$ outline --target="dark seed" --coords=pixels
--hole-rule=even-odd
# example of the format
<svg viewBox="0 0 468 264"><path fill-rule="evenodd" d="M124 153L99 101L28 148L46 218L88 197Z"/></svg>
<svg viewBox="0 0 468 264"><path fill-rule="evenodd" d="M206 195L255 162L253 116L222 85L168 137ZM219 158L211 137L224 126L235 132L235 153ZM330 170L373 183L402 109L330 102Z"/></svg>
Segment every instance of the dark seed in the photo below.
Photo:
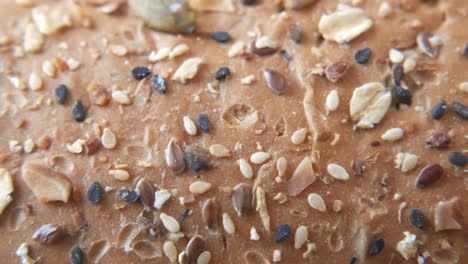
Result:
<svg viewBox="0 0 468 264"><path fill-rule="evenodd" d="M343 78L346 74L350 66L349 63L343 61L339 61L330 65L325 69L325 73L328 80L334 83L338 81Z"/></svg>
<svg viewBox="0 0 468 264"><path fill-rule="evenodd" d="M257 0L240 0L241 4L244 5L248 6L255 5L256 1Z"/></svg>
<svg viewBox="0 0 468 264"><path fill-rule="evenodd" d="M440 179L443 173L443 167L438 164L431 164L422 169L417 178L416 183L416 187L420 188L434 183Z"/></svg>
<svg viewBox="0 0 468 264"><path fill-rule="evenodd" d="M155 194L155 188L153 184L148 180L144 178L142 178L137 182L136 186L136 190L140 196L140 201L145 208L146 209L152 208L154 204Z"/></svg>
<svg viewBox="0 0 468 264"><path fill-rule="evenodd" d="M451 140L449 136L445 133L439 132L431 135L426 139L426 146L430 147L439 148L444 148L449 146L451 142Z"/></svg>
<svg viewBox="0 0 468 264"><path fill-rule="evenodd" d="M396 64L393 69L392 73L393 79L393 81L396 86L400 86L401 82L401 81L403 78L403 73L404 75L403 68L401 65L402 64Z"/></svg>
<svg viewBox="0 0 468 264"><path fill-rule="evenodd" d="M373 141L369 144L373 147L379 147L381 145L380 141L376 140Z"/></svg>
<svg viewBox="0 0 468 264"><path fill-rule="evenodd" d="M154 89L159 93L163 95L166 94L167 90L167 85L166 81L162 76L158 75L154 75L151 79L150 83L153 88Z"/></svg>
<svg viewBox="0 0 468 264"><path fill-rule="evenodd" d="M265 56L275 54L278 49L279 48L273 47L269 47L257 48L255 44L255 41L253 41L250 46L250 50L251 52L260 56Z"/></svg>
<svg viewBox="0 0 468 264"><path fill-rule="evenodd" d="M190 212L190 209L188 208L184 208L184 209L181 214L180 214L178 218L180 221L184 221L186 219Z"/></svg>
<svg viewBox="0 0 468 264"><path fill-rule="evenodd" d="M289 26L289 30L288 33L289 37L294 43L299 44L301 43L302 37L302 31L300 27L296 24L292 24Z"/></svg>
<svg viewBox="0 0 468 264"><path fill-rule="evenodd" d="M202 216L205 222L206 226L211 230L216 222L217 212L217 208L216 204L213 199L210 199L206 201L202 208Z"/></svg>
<svg viewBox="0 0 468 264"><path fill-rule="evenodd" d="M287 224L283 224L279 226L276 232L275 239L275 243L277 244L287 240L291 233L291 229L289 225Z"/></svg>
<svg viewBox="0 0 468 264"><path fill-rule="evenodd" d="M203 132L208 133L210 132L210 123L207 115L203 114L199 114L196 119L196 123L197 125Z"/></svg>
<svg viewBox="0 0 468 264"><path fill-rule="evenodd" d="M87 196L89 201L93 204L97 204L98 203L102 200L104 192L99 182L94 182L90 187L88 190Z"/></svg>
<svg viewBox="0 0 468 264"><path fill-rule="evenodd" d="M187 263L195 263L195 262L200 254L204 251L206 242L204 238L199 235L196 235L190 239L187 245L185 250L187 258Z"/></svg>
<svg viewBox="0 0 468 264"><path fill-rule="evenodd" d="M83 264L84 254L82 250L79 246L75 246L75 248L74 246L70 252L71 263L74 264Z"/></svg>
<svg viewBox="0 0 468 264"><path fill-rule="evenodd" d="M211 38L216 41L220 43L224 43L228 41L230 39L230 35L226 32L222 31L217 31L219 32L214 32L211 34Z"/></svg>
<svg viewBox="0 0 468 264"><path fill-rule="evenodd" d="M448 159L449 161L452 165L462 167L468 164L468 159L463 153L459 152L450 152L448 155Z"/></svg>
<svg viewBox="0 0 468 264"><path fill-rule="evenodd" d="M368 48L364 48L362 49L357 51L355 54L354 58L356 63L360 64L364 64L370 59L371 55L371 50Z"/></svg>
<svg viewBox="0 0 468 264"><path fill-rule="evenodd" d="M357 262L357 258L354 256L352 256L349 263L352 264L356 264Z"/></svg>
<svg viewBox="0 0 468 264"><path fill-rule="evenodd" d="M464 50L463 48L463 53L464 57L468 59L468 43L465 43Z"/></svg>
<svg viewBox="0 0 468 264"><path fill-rule="evenodd" d="M385 244L383 239L378 239L373 241L372 241L369 248L368 252L370 256L374 256L381 252L381 251L384 247Z"/></svg>
<svg viewBox="0 0 468 264"><path fill-rule="evenodd" d="M403 104L410 105L412 100L412 93L398 85L397 85L393 87L397 98L400 103Z"/></svg>
<svg viewBox="0 0 468 264"><path fill-rule="evenodd" d="M355 176L362 176L363 174L363 161L359 159L357 159L353 161L353 172Z"/></svg>
<svg viewBox="0 0 468 264"><path fill-rule="evenodd" d="M283 75L280 73L274 70L268 69L264 69L263 71L263 75L266 85L274 92L278 94L280 94L284 93L287 87L287 82Z"/></svg>
<svg viewBox="0 0 468 264"><path fill-rule="evenodd" d="M409 219L412 225L422 230L424 228L425 222L425 216L423 212L421 210L417 209L412 209L409 215Z"/></svg>
<svg viewBox="0 0 468 264"><path fill-rule="evenodd" d="M457 115L462 118L466 120L468 120L468 108L464 105L459 102L453 102L452 105L452 107Z"/></svg>
<svg viewBox="0 0 468 264"><path fill-rule="evenodd" d="M215 79L219 81L222 81L226 79L226 78L230 73L230 71L228 67L222 67L218 69L215 74Z"/></svg>
<svg viewBox="0 0 468 264"><path fill-rule="evenodd" d="M33 239L38 241L44 244L51 244L57 242L64 237L66 233L62 227L51 224L47 224L42 226L38 229L36 231L32 237Z"/></svg>
<svg viewBox="0 0 468 264"><path fill-rule="evenodd" d="M151 71L149 68L145 67L135 67L131 72L134 79L138 80L142 80L148 76L150 75Z"/></svg>
<svg viewBox="0 0 468 264"><path fill-rule="evenodd" d="M135 190L127 189L121 189L123 190L119 190L117 194L120 199L121 200L123 201L131 204L136 202L139 198L139 194Z"/></svg>
<svg viewBox="0 0 468 264"><path fill-rule="evenodd" d="M212 168L213 164L213 163L209 154L207 151L199 147L194 146L190 146L185 148L185 158L187 163L190 168L194 171L208 170L208 169Z"/></svg>
<svg viewBox="0 0 468 264"><path fill-rule="evenodd" d="M433 47L430 43L429 38L432 37L432 34L427 32L420 32L417 36L416 42L419 49L425 54L431 58L436 58L439 52L439 47Z"/></svg>
<svg viewBox="0 0 468 264"><path fill-rule="evenodd" d="M440 120L445 113L447 108L447 104L445 100L441 99L438 104L433 108L431 114L433 119L436 120Z"/></svg>
<svg viewBox="0 0 468 264"><path fill-rule="evenodd" d="M62 84L60 84L55 90L55 96L57 103L62 104L64 104L68 96L68 89L66 85Z"/></svg>
<svg viewBox="0 0 468 264"><path fill-rule="evenodd" d="M72 109L72 116L75 121L80 122L84 121L86 117L86 112L84 108L83 104L81 100L77 100L79 101L76 101Z"/></svg>
<svg viewBox="0 0 468 264"><path fill-rule="evenodd" d="M283 58L287 61L290 61L291 59L291 57L289 53L285 50L281 50L280 53Z"/></svg>

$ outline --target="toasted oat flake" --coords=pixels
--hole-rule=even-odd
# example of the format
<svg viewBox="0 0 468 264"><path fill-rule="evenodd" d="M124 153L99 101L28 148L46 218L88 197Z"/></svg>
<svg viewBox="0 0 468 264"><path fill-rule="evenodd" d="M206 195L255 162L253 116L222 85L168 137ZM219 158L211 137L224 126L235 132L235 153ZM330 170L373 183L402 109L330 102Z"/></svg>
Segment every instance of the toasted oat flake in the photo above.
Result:
<svg viewBox="0 0 468 264"><path fill-rule="evenodd" d="M184 116L183 119L183 125L185 130L188 134L193 136L197 134L197 128L194 121L188 116Z"/></svg>
<svg viewBox="0 0 468 264"><path fill-rule="evenodd" d="M305 141L307 133L307 129L306 128L302 128L297 130L292 134L291 138L291 142L295 145L301 144Z"/></svg>
<svg viewBox="0 0 468 264"><path fill-rule="evenodd" d="M176 233L180 231L180 226L178 222L175 218L164 213L160 213L160 218L165 228L172 233Z"/></svg>
<svg viewBox="0 0 468 264"><path fill-rule="evenodd" d="M39 32L34 24L28 24L25 29L25 31L23 39L23 47L26 52L38 52L42 50L45 41L43 35Z"/></svg>
<svg viewBox="0 0 468 264"><path fill-rule="evenodd" d="M176 57L180 56L186 53L190 50L189 46L186 44L178 44L178 45L174 47L172 51L170 51L169 56L170 59L172 59Z"/></svg>
<svg viewBox="0 0 468 264"><path fill-rule="evenodd" d="M399 241L396 247L396 250L407 260L408 260L417 256L418 245L418 241L416 239L416 235L412 234L406 231L402 233L404 233L405 237L403 240Z"/></svg>
<svg viewBox="0 0 468 264"><path fill-rule="evenodd" d="M326 107L329 112L334 111L338 108L339 104L339 98L337 90L332 90L328 95L326 99Z"/></svg>
<svg viewBox="0 0 468 264"><path fill-rule="evenodd" d="M313 194L309 194L307 198L308 204L313 208L321 212L325 212L326 210L326 206L324 201L322 197L319 195L315 193L311 193Z"/></svg>
<svg viewBox="0 0 468 264"><path fill-rule="evenodd" d="M252 240L257 241L261 238L260 237L255 227L252 226L250 230L250 239Z"/></svg>
<svg viewBox="0 0 468 264"><path fill-rule="evenodd" d="M123 105L127 105L132 104L132 101L127 92L116 90L112 92L112 99L119 103Z"/></svg>
<svg viewBox="0 0 468 264"><path fill-rule="evenodd" d="M294 245L295 249L299 249L303 247L306 243L308 239L308 230L306 226L302 225L298 227L295 233L294 241Z"/></svg>
<svg viewBox="0 0 468 264"><path fill-rule="evenodd" d="M43 34L49 35L57 32L62 29L72 26L72 20L69 14L67 14L64 8L53 8L46 5L41 5L32 9L32 17L39 31Z"/></svg>
<svg viewBox="0 0 468 264"><path fill-rule="evenodd" d="M341 166L337 164L332 163L327 166L327 172L334 178L340 180L347 180L349 179L349 175L345 169Z"/></svg>
<svg viewBox="0 0 468 264"><path fill-rule="evenodd" d="M232 235L233 234L235 233L235 228L234 223L232 219L227 213L223 213L223 217L222 221L224 229L227 233Z"/></svg>
<svg viewBox="0 0 468 264"><path fill-rule="evenodd" d="M269 216L266 203L265 192L262 187L257 187L256 192L257 204L256 211L258 212L264 227L267 232L270 232L270 216Z"/></svg>
<svg viewBox="0 0 468 264"><path fill-rule="evenodd" d="M248 179L252 178L254 174L253 169L249 163L244 159L239 159L238 162L240 169L241 173L244 177Z"/></svg>
<svg viewBox="0 0 468 264"><path fill-rule="evenodd" d="M352 40L367 31L373 24L372 20L367 17L361 8L353 7L342 4L339 4L336 11L329 14L324 14L320 19L318 26L319 31L326 40L331 40L341 44Z"/></svg>
<svg viewBox="0 0 468 264"><path fill-rule="evenodd" d="M109 170L109 174L113 176L116 180L123 181L127 181L130 177L130 175L128 171L121 169L116 169L114 170Z"/></svg>
<svg viewBox="0 0 468 264"><path fill-rule="evenodd" d="M202 59L198 57L193 57L195 58L190 58L186 60L181 64L172 77L172 80L181 82L181 83L185 84L187 80L192 79L195 77L198 71L200 66L203 62L203 59Z"/></svg>
<svg viewBox="0 0 468 264"><path fill-rule="evenodd" d="M154 203L154 208L161 210L162 206L170 199L172 195L170 191L165 189L157 191L156 191L154 195L155 196Z"/></svg>
<svg viewBox="0 0 468 264"><path fill-rule="evenodd" d="M116 146L117 142L117 139L114 133L108 128L104 128L103 133L101 138L101 142L103 146L107 149L112 149Z"/></svg>
<svg viewBox="0 0 468 264"><path fill-rule="evenodd" d="M43 82L42 79L37 73L34 72L30 74L28 81L28 85L31 90L36 91L41 90L43 86Z"/></svg>
<svg viewBox="0 0 468 264"><path fill-rule="evenodd" d="M212 184L207 182L201 181L197 181L193 183L189 186L189 188L190 192L194 194L202 194L206 192L210 189L211 189Z"/></svg>
<svg viewBox="0 0 468 264"><path fill-rule="evenodd" d="M382 140L389 141L396 141L402 138L404 134L404 130L401 128L390 128L392 129L388 129L381 137Z"/></svg>
<svg viewBox="0 0 468 264"><path fill-rule="evenodd" d="M250 158L250 161L255 164L261 164L265 162L269 159L271 158L271 154L267 152L256 152L252 154Z"/></svg>

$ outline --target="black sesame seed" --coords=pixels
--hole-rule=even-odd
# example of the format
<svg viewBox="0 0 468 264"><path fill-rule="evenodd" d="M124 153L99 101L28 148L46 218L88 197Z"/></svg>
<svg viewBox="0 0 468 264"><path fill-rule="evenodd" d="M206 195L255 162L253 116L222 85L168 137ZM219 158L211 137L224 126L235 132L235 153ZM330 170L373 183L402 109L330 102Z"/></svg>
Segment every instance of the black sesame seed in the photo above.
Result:
<svg viewBox="0 0 468 264"><path fill-rule="evenodd" d="M163 95L166 94L167 90L167 85L166 81L162 76L158 75L154 75L151 79L151 81L150 82L152 87L159 93Z"/></svg>
<svg viewBox="0 0 468 264"><path fill-rule="evenodd" d="M55 96L57 103L62 104L64 104L68 96L68 89L66 85L62 84L60 84L55 90Z"/></svg>
<svg viewBox="0 0 468 264"><path fill-rule="evenodd" d="M440 100L438 104L433 108L431 114L433 119L436 120L440 120L445 113L447 108L447 104L445 100Z"/></svg>
<svg viewBox="0 0 468 264"><path fill-rule="evenodd" d="M356 264L357 262L357 258L354 256L352 256L349 263L352 264Z"/></svg>
<svg viewBox="0 0 468 264"><path fill-rule="evenodd" d="M459 102L452 102L452 107L457 115L462 118L466 120L468 120L468 108L466 106Z"/></svg>
<svg viewBox="0 0 468 264"><path fill-rule="evenodd" d="M214 32L211 34L211 38L216 41L220 43L224 43L230 40L230 36L227 32L221 31L217 31L219 32Z"/></svg>
<svg viewBox="0 0 468 264"><path fill-rule="evenodd" d="M275 243L277 244L287 240L291 233L291 229L289 225L287 224L283 224L279 226L276 232L275 239Z"/></svg>
<svg viewBox="0 0 468 264"><path fill-rule="evenodd" d="M117 194L120 199L125 202L130 204L134 203L139 200L139 195L137 191L129 189L121 189L123 190L119 190Z"/></svg>
<svg viewBox="0 0 468 264"><path fill-rule="evenodd" d="M93 204L97 204L98 203L102 200L104 193L102 188L99 182L94 182L90 187L88 190L87 197L89 201Z"/></svg>
<svg viewBox="0 0 468 264"><path fill-rule="evenodd" d="M145 67L135 67L131 72L134 79L138 80L142 80L148 76L150 75L151 71L149 68Z"/></svg>
<svg viewBox="0 0 468 264"><path fill-rule="evenodd" d="M180 214L178 218L180 221L184 221L186 219L190 212L190 209L188 208L184 208L184 209L181 214Z"/></svg>
<svg viewBox="0 0 468 264"><path fill-rule="evenodd" d="M240 0L241 4L244 5L248 6L255 5L256 1L257 0Z"/></svg>
<svg viewBox="0 0 468 264"><path fill-rule="evenodd" d="M449 161L452 165L462 167L468 164L468 159L463 153L459 152L450 152L448 155L448 159Z"/></svg>
<svg viewBox="0 0 468 264"><path fill-rule="evenodd" d="M71 263L74 264L83 264L84 254L81 248L77 245L75 246L74 246L70 252Z"/></svg>
<svg viewBox="0 0 468 264"><path fill-rule="evenodd" d="M381 252L384 247L385 244L383 239L376 239L378 240L373 240L370 245L368 252L370 256L374 256Z"/></svg>
<svg viewBox="0 0 468 264"><path fill-rule="evenodd" d="M409 219L412 225L422 230L424 228L425 222L425 216L423 212L421 210L417 209L413 209L410 211L409 218Z"/></svg>
<svg viewBox="0 0 468 264"><path fill-rule="evenodd" d="M222 67L218 69L215 74L215 79L219 81L225 80L226 78L230 73L230 71L228 67Z"/></svg>
<svg viewBox="0 0 468 264"><path fill-rule="evenodd" d="M463 53L464 57L468 59L468 43L465 43L464 50L463 48Z"/></svg>
<svg viewBox="0 0 468 264"><path fill-rule="evenodd" d="M372 51L368 48L364 48L360 50L358 50L355 54L354 58L356 62L356 63L360 64L364 64L370 59Z"/></svg>
<svg viewBox="0 0 468 264"><path fill-rule="evenodd" d="M404 75L403 69L401 65L402 64L396 64L393 69L393 75L392 73L393 79L393 81L395 85L400 86L401 82L401 81L403 78L403 73Z"/></svg>
<svg viewBox="0 0 468 264"><path fill-rule="evenodd" d="M197 125L203 132L208 133L210 132L210 123L207 115L203 114L199 114L196 119L196 123Z"/></svg>
<svg viewBox="0 0 468 264"><path fill-rule="evenodd" d="M291 57L289 53L285 50L281 50L280 53L283 58L287 61L290 61L291 59Z"/></svg>
<svg viewBox="0 0 468 264"><path fill-rule="evenodd" d="M80 122L84 121L86 117L86 112L84 108L83 104L81 100L77 100L74 105L72 109L72 116L75 121Z"/></svg>
<svg viewBox="0 0 468 264"><path fill-rule="evenodd" d="M412 100L412 93L398 85L397 84L394 88L395 94L399 102L403 104L410 105Z"/></svg>

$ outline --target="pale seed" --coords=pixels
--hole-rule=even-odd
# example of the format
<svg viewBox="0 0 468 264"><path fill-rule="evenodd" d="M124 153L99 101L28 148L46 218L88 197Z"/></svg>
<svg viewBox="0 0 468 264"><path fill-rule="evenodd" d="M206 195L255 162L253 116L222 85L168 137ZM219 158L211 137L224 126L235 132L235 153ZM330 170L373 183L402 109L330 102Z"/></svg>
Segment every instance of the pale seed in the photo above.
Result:
<svg viewBox="0 0 468 264"><path fill-rule="evenodd" d="M404 134L404 130L401 128L390 128L392 129L388 129L381 137L382 140L389 141L396 141L402 138Z"/></svg>
<svg viewBox="0 0 468 264"><path fill-rule="evenodd" d="M128 171L120 169L115 169L117 170L110 170L109 173L111 175L117 180L121 181L125 181L129 179L130 177Z"/></svg>
<svg viewBox="0 0 468 264"><path fill-rule="evenodd" d="M349 175L345 169L341 166L337 164L332 163L327 166L327 172L334 178L340 180L347 180L349 179Z"/></svg>
<svg viewBox="0 0 468 264"><path fill-rule="evenodd" d="M188 52L190 48L189 47L188 45L184 44L178 44L178 45L173 48L173 49L169 54L169 58L172 59L176 57L180 56Z"/></svg>
<svg viewBox="0 0 468 264"><path fill-rule="evenodd" d="M172 233L176 233L180 231L180 226L178 222L175 218L164 213L160 213L160 218L165 228Z"/></svg>
<svg viewBox="0 0 468 264"><path fill-rule="evenodd" d="M332 90L328 95L326 99L326 107L329 112L334 111L338 108L339 104L339 100L338 93L336 90Z"/></svg>
<svg viewBox="0 0 468 264"><path fill-rule="evenodd" d="M241 173L244 177L248 179L252 178L254 174L253 169L249 163L244 159L239 159L238 162L240 169Z"/></svg>
<svg viewBox="0 0 468 264"><path fill-rule="evenodd" d="M104 128L102 137L101 138L101 142L103 146L107 149L112 149L116 146L117 142L117 139L114 133L108 128Z"/></svg>
<svg viewBox="0 0 468 264"><path fill-rule="evenodd" d="M55 78L56 76L56 70L57 72L55 65L50 61L44 61L42 65L42 71L47 75L52 78Z"/></svg>
<svg viewBox="0 0 468 264"><path fill-rule="evenodd" d="M260 238L260 237L255 227L253 225L250 230L250 239L254 241L258 241Z"/></svg>
<svg viewBox="0 0 468 264"><path fill-rule="evenodd" d="M193 136L197 134L197 129L195 124L193 120L190 119L190 117L186 116L183 117L183 122L184 128L185 130L188 134Z"/></svg>
<svg viewBox="0 0 468 264"><path fill-rule="evenodd" d="M171 264L177 263L177 250L173 242L169 241L166 241L163 246L163 249L164 253L168 258Z"/></svg>
<svg viewBox="0 0 468 264"><path fill-rule="evenodd" d="M287 161L285 157L281 157L277 160L276 167L278 174L279 177L283 177L285 175L287 167Z"/></svg>
<svg viewBox="0 0 468 264"><path fill-rule="evenodd" d="M235 227L233 222L231 218L227 213L223 213L223 225L224 229L227 233L232 235L233 234L235 233Z"/></svg>
<svg viewBox="0 0 468 264"><path fill-rule="evenodd" d="M275 249L273 252L273 262L276 263L280 262L282 258L281 251L279 249Z"/></svg>
<svg viewBox="0 0 468 264"><path fill-rule="evenodd" d="M397 49L392 48L392 49L389 50L389 57L390 61L394 64L397 64L402 63L405 58L404 54L400 51Z"/></svg>
<svg viewBox="0 0 468 264"><path fill-rule="evenodd" d="M291 137L291 140L294 145L302 144L305 140L307 134L307 130L305 127L294 132Z"/></svg>
<svg viewBox="0 0 468 264"><path fill-rule="evenodd" d="M209 251L205 251L201 253L197 259L197 264L208 264L211 259L211 253Z"/></svg>
<svg viewBox="0 0 468 264"><path fill-rule="evenodd" d="M132 101L127 93L122 91L117 90L112 92L112 96L113 100L114 100L119 103L123 105L127 105L132 104Z"/></svg>
<svg viewBox="0 0 468 264"><path fill-rule="evenodd" d="M315 209L321 212L325 212L326 210L326 206L324 201L322 197L319 195L315 193L313 193L308 195L307 200L310 206Z"/></svg>
<svg viewBox="0 0 468 264"><path fill-rule="evenodd" d="M255 164L261 164L265 162L269 159L270 159L271 155L270 153L266 152L255 152L257 153L253 153L250 158L250 161Z"/></svg>
<svg viewBox="0 0 468 264"><path fill-rule="evenodd" d="M30 74L28 81L28 85L31 90L36 91L41 90L43 86L43 83L42 79L38 74L33 72L33 73Z"/></svg>
<svg viewBox="0 0 468 264"><path fill-rule="evenodd" d="M231 155L230 150L224 146L219 144L213 144L215 145L211 145L209 149L211 155L212 155L216 157L221 158L230 157Z"/></svg>
<svg viewBox="0 0 468 264"><path fill-rule="evenodd" d="M306 226L301 225L301 226L298 227L295 233L294 241L294 245L295 249L299 249L303 247L307 241L308 239L308 230Z"/></svg>
<svg viewBox="0 0 468 264"><path fill-rule="evenodd" d="M207 182L201 181L197 181L193 183L189 186L189 188L190 192L194 194L202 194L206 192L211 188L212 184Z"/></svg>

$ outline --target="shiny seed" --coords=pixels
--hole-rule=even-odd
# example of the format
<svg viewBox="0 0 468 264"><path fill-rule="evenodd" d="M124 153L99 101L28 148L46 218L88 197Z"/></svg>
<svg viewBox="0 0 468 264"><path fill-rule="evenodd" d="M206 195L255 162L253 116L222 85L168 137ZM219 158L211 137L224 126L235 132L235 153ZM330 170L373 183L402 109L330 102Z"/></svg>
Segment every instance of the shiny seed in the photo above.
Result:
<svg viewBox="0 0 468 264"><path fill-rule="evenodd" d="M88 190L87 197L89 201L93 204L97 204L98 203L102 200L104 192L99 182L94 182L90 187Z"/></svg>
<svg viewBox="0 0 468 264"><path fill-rule="evenodd" d="M186 251L187 261L189 263L194 263L202 252L204 251L206 242L204 238L199 235L195 235L195 236L191 238L186 247Z"/></svg>
<svg viewBox="0 0 468 264"><path fill-rule="evenodd" d="M187 146L185 149L185 159L190 169L194 171L198 171L211 169L213 166L213 161L212 161L209 153L205 150L199 147L193 146Z"/></svg>
<svg viewBox="0 0 468 264"><path fill-rule="evenodd" d="M205 251L201 253L197 259L197 264L208 264L211 259L211 253L209 251Z"/></svg>
<svg viewBox="0 0 468 264"><path fill-rule="evenodd" d="M150 81L151 85L158 93L163 95L166 94L167 90L167 83L165 79L160 75L154 75L151 79Z"/></svg>
<svg viewBox="0 0 468 264"><path fill-rule="evenodd" d="M257 153L253 153L250 158L250 161L255 164L261 164L265 162L269 159L271 158L271 154L267 152L255 152Z"/></svg>
<svg viewBox="0 0 468 264"><path fill-rule="evenodd" d="M210 123L207 115L203 114L199 114L198 116L197 114L196 123L197 125L203 132L208 133L210 132Z"/></svg>
<svg viewBox="0 0 468 264"><path fill-rule="evenodd" d="M451 142L451 140L449 136L446 133L440 132L430 135L426 140L426 144L428 147L441 148L445 148L449 146Z"/></svg>
<svg viewBox="0 0 468 264"><path fill-rule="evenodd" d="M160 218L165 228L172 233L176 233L180 231L180 226L176 219L175 218L164 213L160 213Z"/></svg>
<svg viewBox="0 0 468 264"><path fill-rule="evenodd" d="M248 162L244 159L239 159L238 162L240 169L241 173L244 177L248 179L252 178L254 174L253 169Z"/></svg>
<svg viewBox="0 0 468 264"><path fill-rule="evenodd" d="M306 226L302 225L298 227L295 233L294 244L295 249L299 249L303 247L307 241L308 239L308 230Z"/></svg>
<svg viewBox="0 0 468 264"><path fill-rule="evenodd" d="M230 157L231 155L230 150L224 146L219 144L213 144L215 145L211 145L209 149L210 154L218 158L223 158Z"/></svg>
<svg viewBox="0 0 468 264"><path fill-rule="evenodd" d="M281 224L278 228L275 235L275 243L277 244L287 240L291 233L291 229L289 225L287 224Z"/></svg>
<svg viewBox="0 0 468 264"><path fill-rule="evenodd" d="M337 164L332 164L334 163L327 165L327 172L334 178L340 180L347 180L349 179L349 175L343 167Z"/></svg>
<svg viewBox="0 0 468 264"><path fill-rule="evenodd" d="M447 104L445 100L440 100L438 104L432 109L431 114L433 119L436 120L440 120L445 113L447 108Z"/></svg>
<svg viewBox="0 0 468 264"><path fill-rule="evenodd" d="M432 46L429 40L432 36L433 35L427 32L422 32L417 35L417 39L416 40L418 48L425 54L431 58L436 58L438 54L439 50L439 46L433 47Z"/></svg>
<svg viewBox="0 0 468 264"><path fill-rule="evenodd" d="M384 133L381 137L382 140L389 141L396 141L402 138L404 134L404 130L401 128L391 128L384 132Z"/></svg>
<svg viewBox="0 0 468 264"><path fill-rule="evenodd" d="M389 57L390 61L394 64L397 64L402 63L405 57L403 53L397 49L392 48L392 49L389 50Z"/></svg>
<svg viewBox="0 0 468 264"><path fill-rule="evenodd" d="M82 264L84 259L84 254L81 248L77 245L75 246L74 246L70 252L71 264Z"/></svg>
<svg viewBox="0 0 468 264"><path fill-rule="evenodd" d="M230 37L230 36L227 32L221 31L217 31L219 32L214 32L211 34L211 38L217 42L220 43L225 43L229 41Z"/></svg>
<svg viewBox="0 0 468 264"><path fill-rule="evenodd" d="M371 55L371 50L368 48L364 48L359 50L355 53L354 60L359 64L364 64L370 59Z"/></svg>
<svg viewBox="0 0 468 264"><path fill-rule="evenodd" d="M450 152L448 155L448 159L449 161L452 165L462 167L468 164L468 159L463 153L459 152Z"/></svg>
<svg viewBox="0 0 468 264"><path fill-rule="evenodd" d="M330 65L325 69L325 73L328 80L334 83L338 81L343 78L346 74L350 66L350 64L346 62L340 61Z"/></svg>
<svg viewBox="0 0 468 264"><path fill-rule="evenodd" d="M352 256L350 260L349 264L357 264L357 257L353 256Z"/></svg>
<svg viewBox="0 0 468 264"><path fill-rule="evenodd" d="M227 213L223 213L223 225L224 229L227 233L232 235L233 234L235 233L235 227L233 222L231 218Z"/></svg>
<svg viewBox="0 0 468 264"><path fill-rule="evenodd" d="M220 67L215 73L215 79L219 81L224 81L226 78L230 73L230 69L227 67Z"/></svg>
<svg viewBox="0 0 468 264"><path fill-rule="evenodd" d="M83 104L82 101L78 100L77 100L74 105L72 109L72 116L75 121L80 122L84 121L86 117L86 112Z"/></svg>
<svg viewBox="0 0 468 264"><path fill-rule="evenodd" d="M127 189L123 189L118 191L117 195L119 198L121 200L127 203L133 204L134 203L139 200L139 194L135 190Z"/></svg>
<svg viewBox="0 0 468 264"><path fill-rule="evenodd" d="M138 182L136 186L136 191L139 193L140 197L140 201L145 208L148 209L154 206L155 198L155 189L154 187L148 179L143 178L138 181Z"/></svg>
<svg viewBox="0 0 468 264"><path fill-rule="evenodd" d="M265 56L273 54L278 50L279 46L279 44L267 36L263 36L258 39L251 44L250 48L251 52L260 56Z"/></svg>
<svg viewBox="0 0 468 264"><path fill-rule="evenodd" d="M263 75L266 85L274 92L278 94L281 94L285 92L287 88L287 82L285 78L282 74L277 71L270 69L264 69L263 71Z"/></svg>
<svg viewBox="0 0 468 264"><path fill-rule="evenodd" d="M194 194L202 194L206 192L211 188L212 184L207 182L201 181L197 181L193 183L189 186L189 188L190 192Z"/></svg>
<svg viewBox="0 0 468 264"><path fill-rule="evenodd" d="M292 24L289 26L289 30L288 33L289 37L294 43L299 44L301 43L302 37L302 31L298 24Z"/></svg>
<svg viewBox="0 0 468 264"><path fill-rule="evenodd" d="M281 56L286 60L284 61L290 61L292 58L290 54L285 50L284 49L280 51Z"/></svg>
<svg viewBox="0 0 468 264"><path fill-rule="evenodd" d="M425 222L425 216L423 212L421 210L417 209L413 209L410 211L409 218L409 219L412 225L422 230L424 228Z"/></svg>
<svg viewBox="0 0 468 264"><path fill-rule="evenodd" d="M233 206L239 217L246 214L250 211L252 207L251 203L252 199L252 194L251 189L246 185L247 184L241 183L234 187L232 195L232 200Z"/></svg>
<svg viewBox="0 0 468 264"><path fill-rule="evenodd" d="M132 69L131 73L134 79L138 80L142 80L146 78L146 77L150 75L151 71L149 68L145 67L136 67Z"/></svg>
<svg viewBox="0 0 468 264"><path fill-rule="evenodd" d="M308 204L313 208L321 212L325 212L326 210L326 206L324 201L322 197L319 195L315 193L311 193L313 194L309 194L307 198Z"/></svg>
<svg viewBox="0 0 468 264"><path fill-rule="evenodd" d="M202 208L202 216L205 222L206 226L210 229L212 229L216 221L217 215L217 209L216 204L213 199L208 199L205 203Z"/></svg>
<svg viewBox="0 0 468 264"><path fill-rule="evenodd" d="M171 139L166 148L164 152L165 152L165 158L166 164L170 170L171 170L176 173L178 173L182 172L185 168L185 155L183 151L182 150L173 139Z"/></svg>
<svg viewBox="0 0 468 264"><path fill-rule="evenodd" d="M120 169L116 169L114 170L110 170L109 173L111 175L117 180L121 181L125 181L129 179L130 177L128 171Z"/></svg>
<svg viewBox="0 0 468 264"><path fill-rule="evenodd" d="M184 116L183 118L183 122L184 128L185 130L188 134L193 136L197 134L197 129L195 123L191 120L189 116Z"/></svg>
<svg viewBox="0 0 468 264"><path fill-rule="evenodd" d="M294 132L291 137L291 142L295 145L301 144L305 141L307 133L307 129L305 127Z"/></svg>
<svg viewBox="0 0 468 264"><path fill-rule="evenodd" d="M468 120L468 108L466 106L459 102L453 102L452 105L452 107L457 115L465 120Z"/></svg>
<svg viewBox="0 0 468 264"><path fill-rule="evenodd" d="M403 75L404 73L403 68L401 64L396 64L394 67L392 72L393 82L396 86L400 86L401 84L401 80L403 79Z"/></svg>
<svg viewBox="0 0 468 264"><path fill-rule="evenodd" d="M370 256L374 256L381 252L381 251L384 247L385 244L383 239L376 239L378 240L373 240L370 245L368 252Z"/></svg>
<svg viewBox="0 0 468 264"><path fill-rule="evenodd" d="M412 94L408 90L403 88L400 86L396 85L393 89L399 102L402 104L410 105L412 100Z"/></svg>
<svg viewBox="0 0 468 264"><path fill-rule="evenodd" d="M33 234L32 239L37 240L42 243L45 244L51 244L57 242L65 236L65 233L62 227L51 224L46 224L37 229L35 233Z"/></svg>
<svg viewBox="0 0 468 264"><path fill-rule="evenodd" d="M57 103L62 104L64 104L68 96L68 89L66 85L62 84L60 84L60 85L56 87L55 92L55 96Z"/></svg>
<svg viewBox="0 0 468 264"><path fill-rule="evenodd" d="M422 169L417 178L416 183L416 187L420 188L434 183L440 179L444 172L442 167L438 164L431 164Z"/></svg>

